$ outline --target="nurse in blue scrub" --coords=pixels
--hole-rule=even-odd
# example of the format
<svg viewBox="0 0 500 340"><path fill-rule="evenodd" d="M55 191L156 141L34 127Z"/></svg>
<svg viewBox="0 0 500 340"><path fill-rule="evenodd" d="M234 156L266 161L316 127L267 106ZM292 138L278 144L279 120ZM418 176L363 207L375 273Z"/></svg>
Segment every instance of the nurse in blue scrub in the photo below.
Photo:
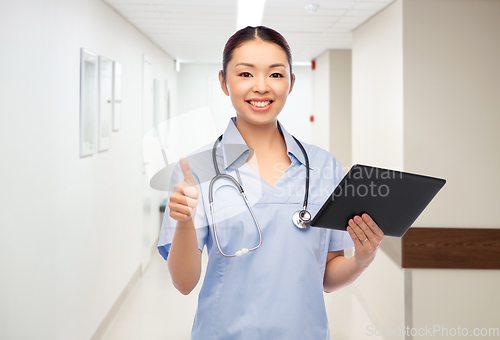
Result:
<svg viewBox="0 0 500 340"><path fill-rule="evenodd" d="M208 263L191 334L191 339L330 339L329 326L322 292L331 292L352 283L372 262L383 237L382 231L368 215L353 216L346 231L319 228L299 229L293 224L292 215L303 207L305 189L306 159L298 144L278 119L295 82L290 49L285 39L274 30L261 26L241 29L227 41L223 54L223 69L218 73L222 91L230 97L235 113L216 148L216 161L221 173L232 175L243 188L251 208L251 213L233 182L226 178L216 181L213 187L213 216L209 202L209 183L216 174L212 157L213 142L180 161L174 170L168 208L162 226L158 247L159 251L167 262L174 286L183 294L189 295L200 279L202 248L207 247ZM314 216L345 174L338 160L328 152L316 146L301 142L309 159L309 194L307 210ZM226 257L222 253L232 255L243 249L252 249L242 256ZM354 246L353 257L344 258L344 250ZM216 240L214 233L213 220L216 226ZM197 137L186 135L185 139Z"/></svg>

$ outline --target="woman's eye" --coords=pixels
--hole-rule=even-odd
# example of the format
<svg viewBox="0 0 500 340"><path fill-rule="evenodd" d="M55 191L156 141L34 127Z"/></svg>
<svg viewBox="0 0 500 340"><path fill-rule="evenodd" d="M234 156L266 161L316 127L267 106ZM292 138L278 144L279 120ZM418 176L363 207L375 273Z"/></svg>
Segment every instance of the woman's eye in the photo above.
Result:
<svg viewBox="0 0 500 340"><path fill-rule="evenodd" d="M276 78L280 78L284 77L282 74L278 73L273 73L271 76L271 77Z"/></svg>
<svg viewBox="0 0 500 340"><path fill-rule="evenodd" d="M250 76L250 73L246 72L241 73L239 76L248 77Z"/></svg>

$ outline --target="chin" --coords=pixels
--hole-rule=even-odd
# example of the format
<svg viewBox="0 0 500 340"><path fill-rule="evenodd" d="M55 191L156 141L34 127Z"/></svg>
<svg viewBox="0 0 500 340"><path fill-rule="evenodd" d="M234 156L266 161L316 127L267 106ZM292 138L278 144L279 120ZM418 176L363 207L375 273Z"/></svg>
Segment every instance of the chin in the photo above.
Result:
<svg viewBox="0 0 500 340"><path fill-rule="evenodd" d="M263 125L268 124L275 121L277 119L278 115L274 114L261 112L262 113L257 113L243 114L237 113L237 116L239 116L239 118L243 119L248 122L257 125Z"/></svg>

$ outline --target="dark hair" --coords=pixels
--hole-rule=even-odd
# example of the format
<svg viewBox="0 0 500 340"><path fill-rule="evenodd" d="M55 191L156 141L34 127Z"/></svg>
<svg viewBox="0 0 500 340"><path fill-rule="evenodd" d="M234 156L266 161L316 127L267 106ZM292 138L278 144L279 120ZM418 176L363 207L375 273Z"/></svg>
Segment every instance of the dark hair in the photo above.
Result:
<svg viewBox="0 0 500 340"><path fill-rule="evenodd" d="M292 77L292 59L291 50L285 38L278 32L270 28L263 26L251 27L253 26L248 26L239 30L229 38L224 48L223 54L222 75L225 81L226 77L226 72L227 66L233 55L234 50L246 42L259 39L263 41L277 44L286 54L290 68L290 76Z"/></svg>

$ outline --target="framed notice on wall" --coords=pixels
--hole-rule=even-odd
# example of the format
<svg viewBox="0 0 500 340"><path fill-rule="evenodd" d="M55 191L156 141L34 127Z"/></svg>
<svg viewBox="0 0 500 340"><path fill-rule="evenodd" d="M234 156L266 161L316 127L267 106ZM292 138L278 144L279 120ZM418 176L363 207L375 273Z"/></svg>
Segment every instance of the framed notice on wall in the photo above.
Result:
<svg viewBox="0 0 500 340"><path fill-rule="evenodd" d="M97 136L96 132L97 128L98 110L98 56L94 53L82 48L81 50L80 71L80 145L80 157L89 156L96 152L97 146Z"/></svg>
<svg viewBox="0 0 500 340"><path fill-rule="evenodd" d="M113 97L113 61L99 55L99 103L98 138L98 151L104 151L110 148L111 139L112 119Z"/></svg>

